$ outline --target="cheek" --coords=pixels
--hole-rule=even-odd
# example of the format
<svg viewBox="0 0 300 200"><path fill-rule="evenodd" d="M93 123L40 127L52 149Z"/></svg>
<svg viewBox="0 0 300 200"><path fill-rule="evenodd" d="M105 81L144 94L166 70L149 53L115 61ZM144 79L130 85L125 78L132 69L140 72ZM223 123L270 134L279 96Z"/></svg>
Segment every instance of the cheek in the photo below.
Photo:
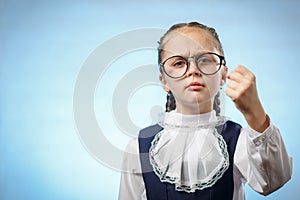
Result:
<svg viewBox="0 0 300 200"><path fill-rule="evenodd" d="M179 82L175 82L174 80L171 80L167 81L167 84L170 89L173 93L182 92L180 91L182 86L180 85L183 85Z"/></svg>
<svg viewBox="0 0 300 200"><path fill-rule="evenodd" d="M219 73L212 76L206 77L203 78L206 84L206 86L207 86L211 97L215 96L219 90L220 84L221 75Z"/></svg>
<svg viewBox="0 0 300 200"><path fill-rule="evenodd" d="M177 80L169 78L166 79L166 84L167 86L172 92L175 97L179 97L182 96L185 85L189 83L185 80Z"/></svg>

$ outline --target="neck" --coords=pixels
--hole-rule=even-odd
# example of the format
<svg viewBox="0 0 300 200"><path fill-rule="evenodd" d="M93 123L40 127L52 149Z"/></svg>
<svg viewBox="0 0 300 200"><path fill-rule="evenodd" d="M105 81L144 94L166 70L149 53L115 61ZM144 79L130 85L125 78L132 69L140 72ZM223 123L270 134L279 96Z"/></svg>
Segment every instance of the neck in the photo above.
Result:
<svg viewBox="0 0 300 200"><path fill-rule="evenodd" d="M177 107L177 112L182 114L189 115L203 114L206 113L211 112L213 108L211 107L213 107L211 103L212 102L207 102L209 103L201 104L202 105L196 104L188 104L190 105L180 104L176 105Z"/></svg>

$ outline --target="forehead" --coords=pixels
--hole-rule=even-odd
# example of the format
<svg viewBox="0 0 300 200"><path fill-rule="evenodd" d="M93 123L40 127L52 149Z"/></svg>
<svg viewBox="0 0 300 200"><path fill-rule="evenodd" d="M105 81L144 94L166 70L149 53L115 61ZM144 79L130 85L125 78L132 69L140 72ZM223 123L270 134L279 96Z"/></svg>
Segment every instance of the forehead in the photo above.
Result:
<svg viewBox="0 0 300 200"><path fill-rule="evenodd" d="M198 52L205 51L216 52L216 49L214 45L212 36L206 31L199 28L191 27L184 27L172 31L166 36L164 41L162 45L163 47L163 52L166 54L173 54L186 55L193 54Z"/></svg>

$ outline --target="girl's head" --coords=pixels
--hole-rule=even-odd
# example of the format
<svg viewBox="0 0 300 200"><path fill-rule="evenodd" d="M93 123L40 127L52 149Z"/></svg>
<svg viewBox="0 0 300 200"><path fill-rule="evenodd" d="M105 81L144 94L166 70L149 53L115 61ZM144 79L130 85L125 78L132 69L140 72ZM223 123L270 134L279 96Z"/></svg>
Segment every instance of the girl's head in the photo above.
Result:
<svg viewBox="0 0 300 200"><path fill-rule="evenodd" d="M221 43L215 30L215 29L206 26L195 22L189 23L174 24L160 39L158 50L158 59L161 73L160 78L164 90L168 92L168 101L166 106L168 111L175 109L175 100L176 102L177 111L186 114L192 114L210 112L213 108L213 103L219 103L218 95L219 87L225 83L227 70L225 63L224 54ZM219 106L215 106L214 108L219 114Z"/></svg>

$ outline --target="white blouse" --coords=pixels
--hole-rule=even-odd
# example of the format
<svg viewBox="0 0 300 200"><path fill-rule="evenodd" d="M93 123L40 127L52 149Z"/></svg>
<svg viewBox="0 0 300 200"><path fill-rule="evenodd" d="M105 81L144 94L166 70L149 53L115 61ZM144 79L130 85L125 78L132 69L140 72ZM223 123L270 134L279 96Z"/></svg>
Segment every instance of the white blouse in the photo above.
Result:
<svg viewBox="0 0 300 200"><path fill-rule="evenodd" d="M175 190L182 190L180 184L191 186L192 190L187 192L195 192L194 184L203 183L208 187L214 184L218 180L211 180L212 176L219 172L221 177L224 171L220 171L226 164L226 152L224 152L223 142L214 130L215 126L225 123L226 119L223 117L217 117L215 111L209 113L197 115L184 115L172 111L161 118L159 123L164 129L154 137L150 150L150 161L156 175L160 176L161 180L174 184ZM277 189L287 182L291 178L292 170L292 160L288 155L279 131L271 122L270 125L263 133L259 133L249 127L242 129L236 145L233 170L234 177L234 191L233 200L245 200L244 185L246 182L256 191L264 195L269 194ZM119 200L147 200L140 162L139 153L138 139L136 138L130 141L125 150L123 160L121 180L119 194ZM172 176L174 181L173 182L160 175L159 171L165 171L161 174ZM181 165L184 163L189 172L181 172ZM207 170L196 170L203 166ZM216 159L204 159L211 156ZM207 141L204 143L200 141Z"/></svg>

